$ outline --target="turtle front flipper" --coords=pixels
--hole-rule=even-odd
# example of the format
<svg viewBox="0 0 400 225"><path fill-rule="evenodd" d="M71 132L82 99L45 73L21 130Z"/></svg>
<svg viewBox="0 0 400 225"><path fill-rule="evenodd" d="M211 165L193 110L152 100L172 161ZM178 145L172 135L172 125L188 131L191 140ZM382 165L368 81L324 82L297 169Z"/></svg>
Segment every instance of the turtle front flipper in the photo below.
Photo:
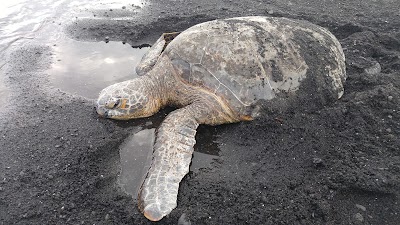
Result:
<svg viewBox="0 0 400 225"><path fill-rule="evenodd" d="M170 213L177 205L177 199L179 184L182 179L189 171L189 167L194 149L196 130L199 124L196 119L193 112L193 105L188 106L177 110L168 115L161 125L157 132L156 139L154 147L152 164L139 192L139 208L148 219L152 221L156 221L160 220L166 215Z"/></svg>
<svg viewBox="0 0 400 225"><path fill-rule="evenodd" d="M156 41L146 54L144 55L139 63L136 67L136 71L137 75L141 76L144 75L152 69L158 60L159 57L166 47L176 36L180 34L180 32L174 32L170 33L166 33L162 34L160 38Z"/></svg>

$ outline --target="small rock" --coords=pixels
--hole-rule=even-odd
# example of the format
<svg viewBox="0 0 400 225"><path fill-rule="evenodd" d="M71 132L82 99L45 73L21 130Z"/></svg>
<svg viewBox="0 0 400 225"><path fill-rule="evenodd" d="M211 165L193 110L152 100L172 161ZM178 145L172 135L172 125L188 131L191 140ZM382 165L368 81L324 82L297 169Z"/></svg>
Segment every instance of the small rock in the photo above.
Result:
<svg viewBox="0 0 400 225"><path fill-rule="evenodd" d="M270 15L274 14L274 11L273 10L269 10L267 13Z"/></svg>
<svg viewBox="0 0 400 225"><path fill-rule="evenodd" d="M126 9L126 6L122 6L122 9Z"/></svg>
<svg viewBox="0 0 400 225"><path fill-rule="evenodd" d="M70 204L69 208L72 209L73 209L77 206L73 203L70 203Z"/></svg>
<svg viewBox="0 0 400 225"><path fill-rule="evenodd" d="M60 148L62 146L60 145L55 145L55 148Z"/></svg>
<svg viewBox="0 0 400 225"><path fill-rule="evenodd" d="M394 117L392 115L388 115L388 118L391 119Z"/></svg>
<svg viewBox="0 0 400 225"><path fill-rule="evenodd" d="M2 187L0 187L0 192L4 191L4 188Z"/></svg>
<svg viewBox="0 0 400 225"><path fill-rule="evenodd" d="M354 216L354 217L357 221L362 222L364 221L364 219L361 213L356 213Z"/></svg>
<svg viewBox="0 0 400 225"><path fill-rule="evenodd" d="M262 196L262 198L261 198L263 202L268 202L268 198L266 196Z"/></svg>
<svg viewBox="0 0 400 225"><path fill-rule="evenodd" d="M321 158L315 157L313 159L313 164L317 166L319 166L323 164L323 160Z"/></svg>
<svg viewBox="0 0 400 225"><path fill-rule="evenodd" d="M105 38L105 42L108 43L109 41L109 37L107 35Z"/></svg>
<svg viewBox="0 0 400 225"><path fill-rule="evenodd" d="M366 211L366 207L365 207L362 205L356 204L355 206L359 209L363 211Z"/></svg>
<svg viewBox="0 0 400 225"><path fill-rule="evenodd" d="M105 219L105 220L109 220L110 219L110 215L108 214L106 214Z"/></svg>
<svg viewBox="0 0 400 225"><path fill-rule="evenodd" d="M393 96L388 96L388 100L390 101L393 100Z"/></svg>
<svg viewBox="0 0 400 225"><path fill-rule="evenodd" d="M377 61L375 64L369 67L364 69L365 72L370 75L373 75L377 74L381 72L381 66Z"/></svg>
<svg viewBox="0 0 400 225"><path fill-rule="evenodd" d="M391 133L392 132L391 128L388 128L387 127L386 132Z"/></svg>

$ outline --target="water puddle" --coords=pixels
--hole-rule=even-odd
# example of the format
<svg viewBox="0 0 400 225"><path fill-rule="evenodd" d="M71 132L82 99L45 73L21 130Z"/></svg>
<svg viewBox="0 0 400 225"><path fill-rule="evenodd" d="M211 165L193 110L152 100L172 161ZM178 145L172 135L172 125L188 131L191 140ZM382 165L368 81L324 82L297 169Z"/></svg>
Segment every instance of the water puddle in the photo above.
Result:
<svg viewBox="0 0 400 225"><path fill-rule="evenodd" d="M50 74L50 81L53 86L62 90L62 91L83 96L87 98L96 99L100 91L104 88L112 84L137 77L135 71L135 67L140 61L143 55L150 48L133 48L128 44L124 44L121 42L82 42L67 38L59 40L53 45L54 55L54 62L51 69L47 72Z"/></svg>
<svg viewBox="0 0 400 225"><path fill-rule="evenodd" d="M125 192L135 198L150 166L152 158L152 149L155 138L155 128L150 129L144 129L134 134L127 138L120 148L121 173L118 179L118 183ZM209 168L214 159L218 158L218 154L219 150L216 143L212 140L215 139L214 132L206 132L201 130L196 136L197 142L195 146L195 150L190 167L190 171L197 171L202 168ZM208 133L208 135L203 136L204 133Z"/></svg>
<svg viewBox="0 0 400 225"><path fill-rule="evenodd" d="M0 5L0 58L7 58L5 53L29 43L54 45L55 57L54 67L49 72L51 76L51 81L54 86L66 92L73 93L89 98L97 98L98 92L105 87L114 83L135 77L134 68L147 49L133 49L128 44L124 45L120 42L80 42L66 38L59 38L64 35L62 29L64 25L81 18L91 18L100 11L107 12L107 18L100 16L95 18L106 20L132 20L139 10L145 8L149 3L145 0L101 0L97 1L83 0L15 0L11 1L2 1ZM0 104L4 99L5 87L0 86Z"/></svg>
<svg viewBox="0 0 400 225"><path fill-rule="evenodd" d="M120 148L120 152L121 172L119 176L118 182L123 190L127 193L135 197L137 194L140 187L141 183L145 177L146 173L150 166L152 158L152 147L154 142L155 136L155 128L151 129L146 129L138 132L134 134L127 138Z"/></svg>

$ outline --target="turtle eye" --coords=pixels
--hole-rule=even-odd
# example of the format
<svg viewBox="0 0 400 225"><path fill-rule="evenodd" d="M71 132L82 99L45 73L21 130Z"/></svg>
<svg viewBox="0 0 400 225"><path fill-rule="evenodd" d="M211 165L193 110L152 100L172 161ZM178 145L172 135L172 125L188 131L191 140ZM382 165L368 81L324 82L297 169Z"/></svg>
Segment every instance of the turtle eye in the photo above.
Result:
<svg viewBox="0 0 400 225"><path fill-rule="evenodd" d="M106 108L111 109L115 109L120 103L120 99L112 99L110 100L105 104Z"/></svg>
<svg viewBox="0 0 400 225"><path fill-rule="evenodd" d="M120 102L120 99L116 99L115 102L114 107L112 108L117 108L115 107L119 106Z"/></svg>

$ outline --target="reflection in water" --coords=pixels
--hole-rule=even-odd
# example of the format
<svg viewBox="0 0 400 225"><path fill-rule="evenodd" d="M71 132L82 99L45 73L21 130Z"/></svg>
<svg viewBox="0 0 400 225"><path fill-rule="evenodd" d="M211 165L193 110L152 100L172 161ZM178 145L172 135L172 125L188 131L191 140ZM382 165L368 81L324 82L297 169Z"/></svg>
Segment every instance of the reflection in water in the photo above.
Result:
<svg viewBox="0 0 400 225"><path fill-rule="evenodd" d="M112 84L137 77L134 68L140 61L143 55L149 48L133 48L128 44L124 44L121 42L81 42L66 38L57 41L53 47L55 54L54 59L55 61L49 71L51 84L66 92L80 95L85 97L94 99L98 97L98 93L104 88Z"/></svg>
<svg viewBox="0 0 400 225"><path fill-rule="evenodd" d="M148 170L150 166L152 157L152 148L155 136L155 129L145 129L134 134L127 138L120 148L121 168L121 172L119 177L118 182L123 190L127 193L132 195L132 196L136 197L142 181L143 181Z"/></svg>
<svg viewBox="0 0 400 225"><path fill-rule="evenodd" d="M100 0L96 1L84 0L14 0L10 1L1 1L0 6L0 58L5 59L8 52L29 42L38 44L56 44L54 48L56 52L55 60L61 60L56 62L50 73L55 86L68 92L76 93L89 98L96 98L99 91L110 84L134 77L134 68L146 49L133 49L128 45L123 45L119 43L84 43L66 39L62 29L63 25L71 22L77 18L93 17L93 13L99 10L114 11L121 11L124 16L129 15L126 19L131 19L137 10L147 6L147 0ZM4 88L0 86L0 94L5 93ZM0 69L6 63L0 62ZM108 19L121 19L117 17ZM3 95L0 99L4 99Z"/></svg>
<svg viewBox="0 0 400 225"><path fill-rule="evenodd" d="M134 134L127 138L125 142L121 145L120 150L121 172L118 181L119 184L124 191L136 198L141 184L145 177L151 163L152 157L152 149L155 137L155 128L151 129L145 129ZM218 158L218 152L216 145L212 139L201 138L201 142L196 143L195 150L190 167L190 171L197 171L202 168L208 168L214 159ZM211 149L217 150L217 152L212 152L212 154L206 154L201 152L208 152L201 148L205 146L211 146Z"/></svg>

